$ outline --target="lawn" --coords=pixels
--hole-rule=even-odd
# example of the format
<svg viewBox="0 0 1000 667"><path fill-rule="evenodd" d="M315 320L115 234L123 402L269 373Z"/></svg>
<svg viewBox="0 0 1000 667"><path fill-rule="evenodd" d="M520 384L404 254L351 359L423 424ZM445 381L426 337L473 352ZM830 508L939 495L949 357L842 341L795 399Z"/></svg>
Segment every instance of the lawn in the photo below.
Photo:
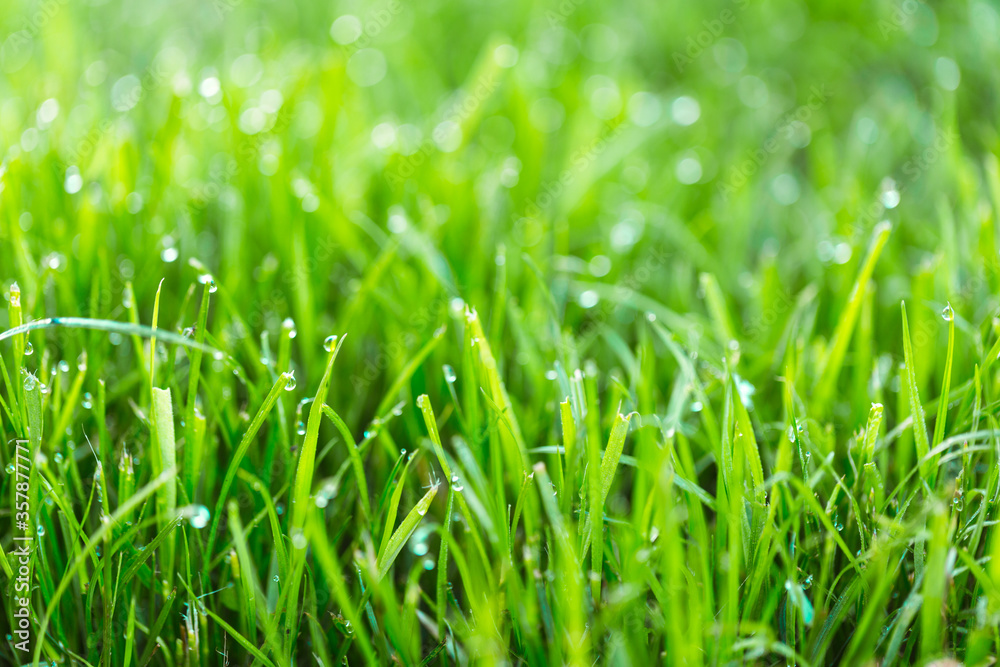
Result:
<svg viewBox="0 0 1000 667"><path fill-rule="evenodd" d="M0 665L228 666L363 665L987 666L1000 650L1000 156L1000 6L993 2L730 0L684 3L549 1L485 5L457 0L355 2L9 0L0 11L0 292L0 584L3 594Z"/></svg>

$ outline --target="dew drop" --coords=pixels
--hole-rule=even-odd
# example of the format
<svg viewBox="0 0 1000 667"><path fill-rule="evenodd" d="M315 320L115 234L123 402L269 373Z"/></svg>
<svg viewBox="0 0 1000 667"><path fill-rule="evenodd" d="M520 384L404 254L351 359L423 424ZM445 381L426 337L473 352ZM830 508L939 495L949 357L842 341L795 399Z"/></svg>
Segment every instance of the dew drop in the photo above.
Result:
<svg viewBox="0 0 1000 667"><path fill-rule="evenodd" d="M297 384L294 375L294 371L291 371L284 374L286 378L285 391L292 391L296 388Z"/></svg>
<svg viewBox="0 0 1000 667"><path fill-rule="evenodd" d="M58 364L58 368L60 372L64 373L68 373L70 369L69 363L65 360L60 360Z"/></svg>
<svg viewBox="0 0 1000 667"><path fill-rule="evenodd" d="M954 320L954 312L949 302L941 311L942 316L945 321L950 322Z"/></svg>
<svg viewBox="0 0 1000 667"><path fill-rule="evenodd" d="M324 349L328 352L332 352L336 345L338 338L336 335L330 335L325 338L323 345Z"/></svg>
<svg viewBox="0 0 1000 667"><path fill-rule="evenodd" d="M449 365L445 364L442 368L443 368L444 377L446 382L450 384L454 384L457 378L454 369Z"/></svg>
<svg viewBox="0 0 1000 667"><path fill-rule="evenodd" d="M78 371L83 372L87 371L87 352L83 351L78 357L77 362L77 367Z"/></svg>
<svg viewBox="0 0 1000 667"><path fill-rule="evenodd" d="M297 332L294 320L290 317L283 320L282 327L286 332L287 337L291 339L295 338L297 336Z"/></svg>
<svg viewBox="0 0 1000 667"><path fill-rule="evenodd" d="M30 342L26 342L24 350L24 356L28 356L32 355L34 351L32 343L29 341Z"/></svg>
<svg viewBox="0 0 1000 667"><path fill-rule="evenodd" d="M37 377L32 373L27 373L24 378L24 390L29 392L34 391L38 383Z"/></svg>
<svg viewBox="0 0 1000 667"><path fill-rule="evenodd" d="M15 465L11 461L6 467L6 472L9 474L14 474L15 470Z"/></svg>
<svg viewBox="0 0 1000 667"><path fill-rule="evenodd" d="M42 525L38 525L37 530L37 534L40 538L46 534L46 530L44 526Z"/></svg>
<svg viewBox="0 0 1000 667"><path fill-rule="evenodd" d="M274 575L273 580L275 582L279 582L280 580L280 579L279 575Z"/></svg>
<svg viewBox="0 0 1000 667"><path fill-rule="evenodd" d="M213 276L210 274L202 274L198 279L199 283L203 284L208 286L209 293L215 293L218 288Z"/></svg>
<svg viewBox="0 0 1000 667"><path fill-rule="evenodd" d="M457 492L461 492L465 489L460 479L457 475L453 475L451 479L451 484L453 489Z"/></svg>
<svg viewBox="0 0 1000 667"><path fill-rule="evenodd" d="M183 515L187 518L192 528L201 529L208 525L210 518L210 512L206 506L202 505L191 505L182 510Z"/></svg>
<svg viewBox="0 0 1000 667"><path fill-rule="evenodd" d="M292 540L293 547L299 550L305 549L307 545L307 539L302 531L298 531L293 535Z"/></svg>
<svg viewBox="0 0 1000 667"><path fill-rule="evenodd" d="M298 435L305 435L306 431L306 426L304 421L298 421L296 431Z"/></svg>
<svg viewBox="0 0 1000 667"><path fill-rule="evenodd" d="M60 452L56 452L54 455L54 460L57 464L61 463L64 459L64 455Z"/></svg>

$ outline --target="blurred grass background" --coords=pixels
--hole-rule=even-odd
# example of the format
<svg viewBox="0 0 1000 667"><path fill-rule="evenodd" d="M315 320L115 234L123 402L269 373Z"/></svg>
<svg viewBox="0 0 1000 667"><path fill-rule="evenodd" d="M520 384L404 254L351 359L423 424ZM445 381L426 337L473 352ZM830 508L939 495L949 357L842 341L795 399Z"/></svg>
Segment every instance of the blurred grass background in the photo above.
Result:
<svg viewBox="0 0 1000 667"><path fill-rule="evenodd" d="M358 433L373 420L385 393L440 325L449 330L404 386L404 398L427 392L438 406L450 402L441 366L463 367L464 305L478 308L529 447L553 443L560 390L550 379L555 360L571 371L588 359L619 380L602 379L601 394L643 412L664 412L679 366L662 349L652 361L647 311L666 324L711 380L732 338L739 341L740 377L760 434L783 431L781 375L791 354L800 391L813 392L878 221L893 225L833 395L812 402L816 431L841 442L863 425L872 400L885 402L889 430L909 416L907 392L901 391L899 302L907 299L921 397L939 396L947 331L939 315L948 302L958 314L954 377L969 379L995 333L1000 282L996 225L1000 194L997 123L1000 8L994 3L732 1L669 6L655 2L480 5L460 2L289 3L218 0L206 3L12 2L0 10L0 278L7 293L18 282L27 318L69 314L126 321L131 307L148 324L161 278L160 326L182 332L195 324L198 278L210 274L219 286L211 313L210 342L230 352L250 384L235 382L218 362L205 379L215 401L207 428L228 443L238 436L242 415L269 387L269 347L294 328L290 367L310 395L322 375L324 337L347 332L328 401ZM75 331L33 338L41 375L88 350L91 377L106 380L115 441L144 433L127 403L145 379L128 340ZM400 446L424 433L418 410L408 409L394 432ZM890 462L903 472L915 460L909 433L902 433ZM64 438L80 445L91 418L83 417ZM721 318L704 297L715 288L724 296ZM701 439L692 414L676 424ZM393 460L381 456L371 466L384 476ZM293 399L281 417L293 429ZM160 349L167 367L175 353Z"/></svg>

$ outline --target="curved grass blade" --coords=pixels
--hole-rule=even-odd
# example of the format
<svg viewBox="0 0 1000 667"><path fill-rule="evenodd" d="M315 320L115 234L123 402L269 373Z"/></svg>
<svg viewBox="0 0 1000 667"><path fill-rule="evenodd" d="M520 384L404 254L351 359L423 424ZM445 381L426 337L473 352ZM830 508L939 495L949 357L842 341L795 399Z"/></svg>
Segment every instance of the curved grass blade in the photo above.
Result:
<svg viewBox="0 0 1000 667"><path fill-rule="evenodd" d="M221 513L228 494L229 489L236 477L242 460L268 415L274 406L281 391L285 388L292 376L288 373L283 373L274 384L244 435L231 460L217 498L205 552L206 562L211 559Z"/></svg>
<svg viewBox="0 0 1000 667"><path fill-rule="evenodd" d="M159 635L169 616L172 608L173 602L176 598L176 588L173 588L171 592L166 598L160 611L153 625L147 634L147 641L146 646L137 663L141 667L145 667L151 659L158 645L158 641Z"/></svg>
<svg viewBox="0 0 1000 667"><path fill-rule="evenodd" d="M314 474L316 451L322 414L322 407L325 402L331 379L333 366L347 334L339 337L333 350L330 352L326 367L310 409L306 432L300 453L293 486L291 526L292 530L300 530L304 527L309 504L308 500Z"/></svg>
<svg viewBox="0 0 1000 667"><path fill-rule="evenodd" d="M404 384L409 380L420 365L439 344L447 330L445 325L436 330L430 340L423 345L416 355L412 357L404 368L395 379L376 410L376 415L382 415L389 409Z"/></svg>
<svg viewBox="0 0 1000 667"><path fill-rule="evenodd" d="M388 541L376 560L376 581L381 581L390 568L404 546L428 510L438 490L438 485L434 484L407 515Z"/></svg>
<svg viewBox="0 0 1000 667"><path fill-rule="evenodd" d="M816 404L823 411L835 385L857 321L860 314L862 304L877 261L890 235L891 227L888 223L881 223L875 227L868 253L852 289L845 308L840 317L831 342L814 395Z"/></svg>
<svg viewBox="0 0 1000 667"><path fill-rule="evenodd" d="M65 328L84 329L103 331L147 338L156 338L162 341L196 349L217 355L222 353L217 349L178 334L157 329L145 325L125 323L109 320L75 317L53 317L33 321L7 330L0 334L0 341L36 330L61 327Z"/></svg>
<svg viewBox="0 0 1000 667"><path fill-rule="evenodd" d="M354 471L365 520L369 521L372 515L371 504L364 466L357 444L345 422L332 408L324 404L322 408L323 412L337 428L345 442Z"/></svg>
<svg viewBox="0 0 1000 667"><path fill-rule="evenodd" d="M931 445L932 449L938 446L944 438L949 404L949 397L953 360L955 334L954 313L949 303L944 310L944 316L948 323L948 345L940 397L938 403L938 409L933 439Z"/></svg>
<svg viewBox="0 0 1000 667"><path fill-rule="evenodd" d="M907 384L911 411L915 445L919 463L920 476L934 489L937 468L937 455L931 460L926 460L930 449L928 439L923 406L919 397L914 358L906 313L905 303L901 303L903 336L904 355L906 374L905 380ZM947 403L947 397L943 396L943 401Z"/></svg>

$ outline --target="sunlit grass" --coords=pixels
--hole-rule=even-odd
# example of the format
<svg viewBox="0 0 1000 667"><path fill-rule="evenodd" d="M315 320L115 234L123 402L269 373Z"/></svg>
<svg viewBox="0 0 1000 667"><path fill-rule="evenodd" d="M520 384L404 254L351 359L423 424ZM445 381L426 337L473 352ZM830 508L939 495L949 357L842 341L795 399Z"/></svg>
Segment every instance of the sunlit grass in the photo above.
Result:
<svg viewBox="0 0 1000 667"><path fill-rule="evenodd" d="M166 5L13 3L0 16L0 276L8 305L0 323L1 545L6 630L0 664L143 665L534 664L821 665L988 664L1000 648L1000 445L997 359L1000 354L1000 173L995 125L1000 16L990 5L744 3L653 5L262 4L225 2ZM30 536L30 593L17 603L23 537ZM15 634L19 606L31 607L28 653Z"/></svg>

